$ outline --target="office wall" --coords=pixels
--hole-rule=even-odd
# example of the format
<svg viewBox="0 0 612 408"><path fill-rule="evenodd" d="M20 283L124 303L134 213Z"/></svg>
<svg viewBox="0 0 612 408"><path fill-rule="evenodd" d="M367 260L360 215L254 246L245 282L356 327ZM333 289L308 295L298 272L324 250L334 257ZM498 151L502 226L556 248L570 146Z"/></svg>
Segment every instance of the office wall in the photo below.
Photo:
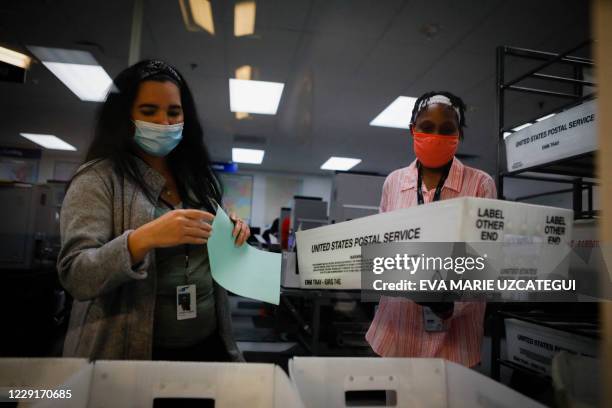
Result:
<svg viewBox="0 0 612 408"><path fill-rule="evenodd" d="M63 152L53 151L43 149L41 159L39 163L39 170L38 183L44 183L48 180L56 179L56 177L60 179L68 179L71 175L74 169L79 166L83 159L82 157L72 154L67 154Z"/></svg>
<svg viewBox="0 0 612 408"><path fill-rule="evenodd" d="M316 197L320 197L329 204L330 200L332 185L332 176L320 176L295 173L266 172L252 171L244 171L239 174L250 174L254 176L252 211L252 225L257 227L266 228L280 215L280 208L284 206L292 206L292 199L294 195L300 195Z"/></svg>
<svg viewBox="0 0 612 408"><path fill-rule="evenodd" d="M329 204L332 187L332 174L325 176L310 175L297 173L253 171L242 171L237 174L253 175L253 193L251 223L254 226L265 228L280 214L280 208L284 206L291 206L291 200L294 195L300 195L320 197ZM42 183L55 178L57 174L65 174L69 172L71 166L77 167L81 162L82 158L78 156L57 152L43 150L39 166L39 173L38 182Z"/></svg>
<svg viewBox="0 0 612 408"><path fill-rule="evenodd" d="M241 171L239 174L248 174L254 176L252 222L254 226L264 227L272 222L278 215L281 206L291 206L291 198L296 194L310 196L321 197L329 203L332 190L333 173L328 176L322 176L294 173L254 171ZM39 168L38 182L43 183L51 179L62 178L70 173L72 168L76 167L82 162L82 157L59 152L43 150ZM569 188L571 185L534 181L505 179L505 192L507 198L511 200L517 197L549 191ZM572 208L572 193L557 194L524 201L529 203L554 206L566 208ZM599 209L599 190L595 188L594 193L595 209ZM585 191L584 207L587 202Z"/></svg>

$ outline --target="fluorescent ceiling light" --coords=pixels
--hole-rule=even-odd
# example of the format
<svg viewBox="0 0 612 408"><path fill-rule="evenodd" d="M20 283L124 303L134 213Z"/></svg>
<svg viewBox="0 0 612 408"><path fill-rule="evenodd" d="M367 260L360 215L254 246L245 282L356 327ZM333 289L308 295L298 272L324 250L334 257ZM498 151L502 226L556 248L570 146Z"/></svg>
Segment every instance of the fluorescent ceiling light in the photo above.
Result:
<svg viewBox="0 0 612 408"><path fill-rule="evenodd" d="M91 53L78 50L63 49L31 46L27 48L61 81L74 93L82 100L87 101L103 102L112 85L112 81L106 72L98 63Z"/></svg>
<svg viewBox="0 0 612 408"><path fill-rule="evenodd" d="M61 139L53 135L39 134L24 133L20 133L21 136L45 148L55 150L61 150L76 151L77 149L73 146L69 144Z"/></svg>
<svg viewBox="0 0 612 408"><path fill-rule="evenodd" d="M213 35L215 34L213 17L211 4L209 0L178 0L185 25L188 31L198 31L203 30Z"/></svg>
<svg viewBox="0 0 612 408"><path fill-rule="evenodd" d="M25 69L29 68L31 62L31 58L24 54L2 47L0 47L0 61Z"/></svg>
<svg viewBox="0 0 612 408"><path fill-rule="evenodd" d="M248 80L252 80L252 67L249 65L245 65L236 69L235 74L235 79ZM246 119L250 117L249 113L245 112L235 112L235 116L237 120L241 120Z"/></svg>
<svg viewBox="0 0 612 408"><path fill-rule="evenodd" d="M235 73L235 77L236 79L245 80L251 80L252 78L252 67L249 65L244 65L236 69Z"/></svg>
<svg viewBox="0 0 612 408"><path fill-rule="evenodd" d="M326 170L333 170L346 171L352 168L358 164L362 161L361 159L338 157L330 157L321 167L321 169Z"/></svg>
<svg viewBox="0 0 612 408"><path fill-rule="evenodd" d="M83 101L103 102L112 84L112 80L101 66L47 62L42 63L74 93Z"/></svg>
<svg viewBox="0 0 612 408"><path fill-rule="evenodd" d="M393 128L409 129L412 111L417 98L404 96L400 96L396 99L375 118L370 122L370 126L390 127Z"/></svg>
<svg viewBox="0 0 612 408"><path fill-rule="evenodd" d="M536 122L540 122L550 118L556 115L557 114L553 113L548 115L547 115L540 118L536 119Z"/></svg>
<svg viewBox="0 0 612 408"><path fill-rule="evenodd" d="M265 152L264 150L249 149L239 148L232 148L232 161L237 163L260 164L262 163Z"/></svg>
<svg viewBox="0 0 612 408"><path fill-rule="evenodd" d="M236 37L255 34L256 4L254 0L242 1L235 4L234 11L234 34Z"/></svg>
<svg viewBox="0 0 612 408"><path fill-rule="evenodd" d="M518 126L510 130L512 130L516 132L526 128L532 125L532 123L525 123L525 124Z"/></svg>
<svg viewBox="0 0 612 408"><path fill-rule="evenodd" d="M276 114L284 86L282 83L234 79L229 78L230 105L231 112L244 112L262 114Z"/></svg>

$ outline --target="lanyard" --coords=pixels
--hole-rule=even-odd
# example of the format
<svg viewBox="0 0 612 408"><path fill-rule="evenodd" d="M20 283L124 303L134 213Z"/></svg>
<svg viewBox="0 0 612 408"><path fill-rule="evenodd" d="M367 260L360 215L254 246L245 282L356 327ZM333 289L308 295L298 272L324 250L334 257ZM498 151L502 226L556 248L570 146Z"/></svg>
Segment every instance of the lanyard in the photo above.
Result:
<svg viewBox="0 0 612 408"><path fill-rule="evenodd" d="M452 165L452 161L445 166L443 173L440 179L436 188L432 202L438 201L440 200L441 192L443 186L449 173L451 165ZM424 204L424 200L422 192L422 175L421 164L417 161L418 178L417 179L417 199L418 205Z"/></svg>
<svg viewBox="0 0 612 408"><path fill-rule="evenodd" d="M189 278L189 274L188 270L189 266L189 247L186 243L184 246L185 256L185 275L186 285L188 282ZM170 209L175 211L175 207L167 201L164 198L160 197L160 201L161 201Z"/></svg>

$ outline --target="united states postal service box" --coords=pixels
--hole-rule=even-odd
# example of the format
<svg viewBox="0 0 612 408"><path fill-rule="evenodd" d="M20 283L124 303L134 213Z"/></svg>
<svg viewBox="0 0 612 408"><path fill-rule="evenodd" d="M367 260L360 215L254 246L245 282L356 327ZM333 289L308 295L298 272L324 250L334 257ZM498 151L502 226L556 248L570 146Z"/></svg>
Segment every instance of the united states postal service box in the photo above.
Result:
<svg viewBox="0 0 612 408"><path fill-rule="evenodd" d="M71 358L2 358L0 362L0 402L18 402L18 407L47 407L86 408L88 404L90 386L94 366L85 359ZM30 397L21 399L13 399L24 394Z"/></svg>
<svg viewBox="0 0 612 408"><path fill-rule="evenodd" d="M598 218L575 220L573 225L572 238L570 245L572 249L570 261L570 272L572 276L576 278L579 283L579 299L585 301L596 301L599 299L612 299L612 251L609 245L602 245L600 239L599 222Z"/></svg>
<svg viewBox="0 0 612 408"><path fill-rule="evenodd" d="M369 407L382 406L444 408L488 408L492 407L505 408L539 408L543 406L507 387L470 369L442 359L416 358L391 358L295 357L288 362L291 380L299 391L306 408L341 408L353 406Z"/></svg>
<svg viewBox="0 0 612 408"><path fill-rule="evenodd" d="M511 134L505 139L507 170L511 172L523 170L542 164L549 163L570 157L596 151L598 147L596 127L596 100L590 100Z"/></svg>
<svg viewBox="0 0 612 408"><path fill-rule="evenodd" d="M556 354L562 351L566 351L572 354L593 357L597 357L599 350L599 342L595 339L559 330L516 319L505 319L507 357L509 361L545 375L551 376L552 361Z"/></svg>
<svg viewBox="0 0 612 408"><path fill-rule="evenodd" d="M504 246L518 241L528 243L520 248L534 253L522 254L523 258L529 256L541 271L549 269L562 270L565 266L559 267L556 263L567 256L570 250L568 242L571 238L573 212L566 209L491 199L463 197L374 215L318 228L296 232L300 288L351 289L361 289L361 246L397 242L452 242L487 243L487 248L501 252L489 258L512 263L517 257L510 252L514 247ZM488 245L497 242L501 245Z"/></svg>
<svg viewBox="0 0 612 408"><path fill-rule="evenodd" d="M303 407L297 391L281 368L272 364L238 363L171 362L161 361L96 361L92 384L90 403L91 408L153 407L154 403L158 406L176 406L181 400L189 399L201 402L202 406L212 406L219 408L247 407L252 408L280 408Z"/></svg>

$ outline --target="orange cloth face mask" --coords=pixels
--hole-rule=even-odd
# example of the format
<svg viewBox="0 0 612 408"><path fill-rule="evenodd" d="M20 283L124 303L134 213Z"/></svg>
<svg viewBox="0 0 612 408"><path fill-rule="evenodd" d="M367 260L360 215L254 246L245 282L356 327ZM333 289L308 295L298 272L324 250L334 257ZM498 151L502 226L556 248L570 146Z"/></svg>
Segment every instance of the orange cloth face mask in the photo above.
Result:
<svg viewBox="0 0 612 408"><path fill-rule="evenodd" d="M443 166L452 160L458 147L459 139L459 135L442 135L417 132L413 132L413 145L416 156L422 165L431 168L438 168Z"/></svg>

